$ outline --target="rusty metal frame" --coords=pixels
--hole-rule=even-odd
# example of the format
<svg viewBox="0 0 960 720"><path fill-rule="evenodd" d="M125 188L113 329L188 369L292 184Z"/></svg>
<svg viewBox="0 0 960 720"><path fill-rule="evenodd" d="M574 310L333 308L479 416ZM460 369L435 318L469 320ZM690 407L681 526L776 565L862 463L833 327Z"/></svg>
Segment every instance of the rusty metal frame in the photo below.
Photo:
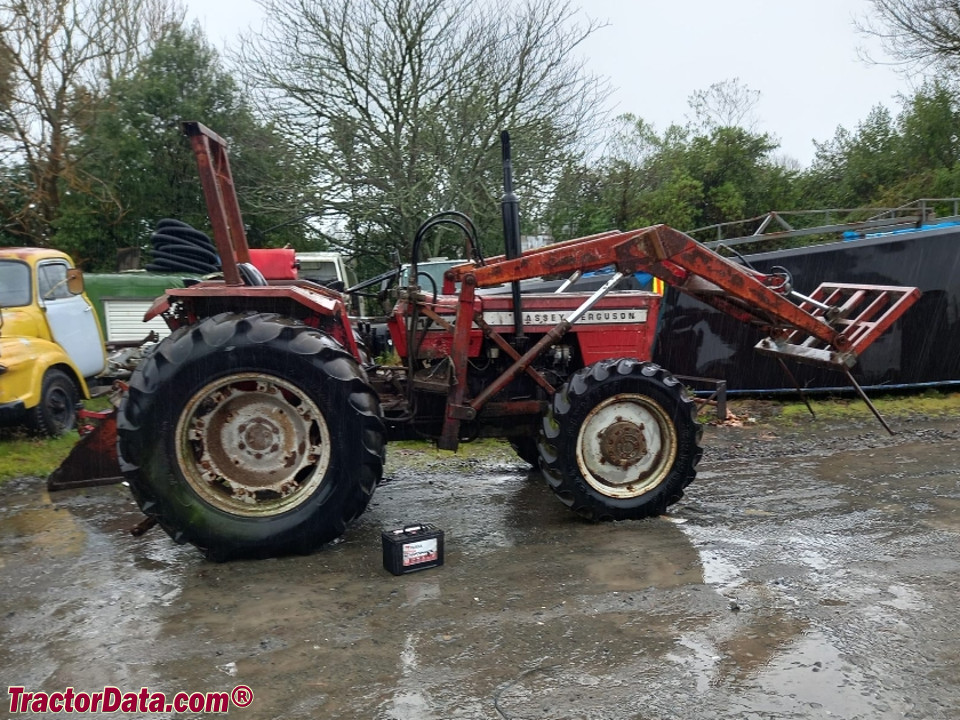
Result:
<svg viewBox="0 0 960 720"><path fill-rule="evenodd" d="M188 136L198 164L200 178L217 248L220 255L225 283L232 286L243 285L237 265L250 262L250 253L229 162L226 141L217 134L199 122L183 122L182 127L184 134Z"/></svg>
<svg viewBox="0 0 960 720"><path fill-rule="evenodd" d="M798 306L787 297L780 278L763 275L718 255L683 233L664 225L657 225L633 231L601 234L533 250L514 260L493 258L484 267L460 266L447 271L447 279L457 283L469 274L475 278L477 287L490 287L515 279L525 279L552 274L564 274L593 270L609 265L624 273L645 271L703 302L776 335L799 330L842 353L853 353L853 359L920 297L916 288L883 288L890 292L903 291L898 299L880 319L872 320L868 311L837 328L809 304ZM826 291L816 298L822 302L831 298Z"/></svg>
<svg viewBox="0 0 960 720"><path fill-rule="evenodd" d="M839 352L822 339L797 330L773 335L757 343L756 349L763 354L778 357L788 357L800 361L846 371L855 364L859 355L885 332L921 296L917 288L837 283L822 283L810 296L810 301L801 302L799 309L821 319L836 329L844 339L846 348Z"/></svg>
<svg viewBox="0 0 960 720"><path fill-rule="evenodd" d="M469 337L473 322L476 284L474 276L468 274L462 279L460 295L458 299L453 342L450 358L453 363L454 383L449 392L443 425L438 444L438 448L455 450L459 444L460 421L464 419L473 419L472 408L464 412L463 404L466 397L469 365Z"/></svg>

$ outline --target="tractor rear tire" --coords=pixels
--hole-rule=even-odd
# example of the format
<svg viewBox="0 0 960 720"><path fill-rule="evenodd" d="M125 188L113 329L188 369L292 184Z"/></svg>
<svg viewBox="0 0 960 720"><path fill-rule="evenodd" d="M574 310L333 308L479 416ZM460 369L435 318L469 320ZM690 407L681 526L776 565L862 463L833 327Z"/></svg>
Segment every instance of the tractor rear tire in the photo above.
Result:
<svg viewBox="0 0 960 720"><path fill-rule="evenodd" d="M291 319L272 314L224 313L178 330L162 342L134 374L118 415L118 440L121 468L142 511L156 520L176 542L195 544L211 560L309 553L344 533L348 523L364 511L382 474L386 438L379 402L357 362L331 336Z"/></svg>
<svg viewBox="0 0 960 720"><path fill-rule="evenodd" d="M699 444L703 430L697 421L695 404L679 381L657 365L632 359L609 359L578 370L555 395L543 423L539 446L543 475L560 500L584 518L597 521L635 519L659 515L683 496L684 488L693 481L702 452Z"/></svg>
<svg viewBox="0 0 960 720"><path fill-rule="evenodd" d="M56 437L76 427L77 407L79 400L79 392L72 378L63 371L51 368L44 373L41 385L41 395L38 404L27 411L25 422L28 428L38 435Z"/></svg>

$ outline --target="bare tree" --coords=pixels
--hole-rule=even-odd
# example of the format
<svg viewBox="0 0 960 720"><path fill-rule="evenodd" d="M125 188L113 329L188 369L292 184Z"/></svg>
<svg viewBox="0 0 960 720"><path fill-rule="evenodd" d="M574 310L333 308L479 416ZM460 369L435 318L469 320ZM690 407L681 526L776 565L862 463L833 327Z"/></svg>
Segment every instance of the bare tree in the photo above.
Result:
<svg viewBox="0 0 960 720"><path fill-rule="evenodd" d="M876 16L857 23L860 30L881 40L885 48L892 56L909 65L922 67L936 65L954 72L960 69L960 3L955 0L871 0Z"/></svg>
<svg viewBox="0 0 960 720"><path fill-rule="evenodd" d="M5 107L11 102L13 85L14 61L8 49L0 44L0 107ZM5 32L4 28L0 28L0 33Z"/></svg>
<svg viewBox="0 0 960 720"><path fill-rule="evenodd" d="M2 212L5 234L33 244L46 244L64 188L81 182L72 172L71 144L84 126L94 121L104 86L113 78L126 73L165 25L181 22L185 11L167 0L0 0L0 82L0 162L5 176Z"/></svg>
<svg viewBox="0 0 960 720"><path fill-rule="evenodd" d="M575 10L565 2L530 0L463 3L452 0L261 0L270 21L263 35L246 38L239 65L251 73L250 83L264 89L264 107L271 107L304 149L315 154L318 206L335 244L349 237L349 252L384 257L388 248L406 249L418 224L433 211L455 208L474 215L482 227L493 232L499 195L499 132L509 128L514 138L516 174L528 211L531 199L543 197L566 157L591 130L606 89L584 70L584 60L576 55L579 45L598 26L590 21L578 25Z"/></svg>
<svg viewBox="0 0 960 720"><path fill-rule="evenodd" d="M711 84L707 89L695 91L687 101L694 115L694 124L700 129L709 131L721 127L740 127L746 130L755 131L757 126L754 110L760 98L760 91L752 90L737 78Z"/></svg>

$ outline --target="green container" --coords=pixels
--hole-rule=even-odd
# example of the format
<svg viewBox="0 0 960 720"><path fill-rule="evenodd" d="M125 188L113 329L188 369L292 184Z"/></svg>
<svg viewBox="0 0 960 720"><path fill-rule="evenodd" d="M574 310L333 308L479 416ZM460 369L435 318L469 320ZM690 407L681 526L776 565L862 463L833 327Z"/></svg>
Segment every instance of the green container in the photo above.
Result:
<svg viewBox="0 0 960 720"><path fill-rule="evenodd" d="M186 273L151 273L143 270L109 274L84 274L85 291L98 315L108 343L142 338L153 328L165 335L165 325L154 323L138 328L137 323L148 305L156 298L165 294L168 289L185 287L185 280L199 279L203 276Z"/></svg>

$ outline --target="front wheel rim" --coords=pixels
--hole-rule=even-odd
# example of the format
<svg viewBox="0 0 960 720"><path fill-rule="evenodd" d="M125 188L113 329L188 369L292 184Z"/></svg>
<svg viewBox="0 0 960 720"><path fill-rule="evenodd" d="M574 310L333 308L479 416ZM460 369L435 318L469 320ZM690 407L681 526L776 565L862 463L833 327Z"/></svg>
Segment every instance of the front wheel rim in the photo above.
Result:
<svg viewBox="0 0 960 720"><path fill-rule="evenodd" d="M620 499L630 499L643 495L661 484L668 475L677 457L678 444L675 426L663 408L650 397L638 394L624 393L607 398L592 409L581 424L576 443L577 462L583 478L594 489L605 496Z"/></svg>
<svg viewBox="0 0 960 720"><path fill-rule="evenodd" d="M202 499L218 509L240 516L259 517L277 515L297 507L313 495L322 483L331 460L330 431L319 406L294 385L278 377L255 373L240 373L212 381L191 396L179 418L175 430L177 461L189 485Z"/></svg>

